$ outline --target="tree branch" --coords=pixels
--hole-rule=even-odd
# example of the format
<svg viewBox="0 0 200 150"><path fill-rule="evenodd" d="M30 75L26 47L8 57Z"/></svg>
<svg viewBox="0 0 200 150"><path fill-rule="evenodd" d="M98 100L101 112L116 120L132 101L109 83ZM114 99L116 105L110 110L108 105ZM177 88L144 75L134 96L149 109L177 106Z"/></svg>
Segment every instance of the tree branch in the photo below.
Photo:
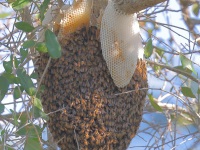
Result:
<svg viewBox="0 0 200 150"><path fill-rule="evenodd" d="M196 82L200 84L200 80L194 77L186 72L183 71L175 68L173 68L164 64L162 64L148 60L146 58L147 63L152 64L150 65L155 65L159 66L163 68L165 68L172 71L183 75Z"/></svg>
<svg viewBox="0 0 200 150"><path fill-rule="evenodd" d="M181 7L183 20L188 28L194 39L198 39L200 36L198 32L199 31L195 31L195 26L200 24L200 20L198 19L192 18L189 11L189 6L195 3L199 4L198 3L196 0L182 0L180 1ZM197 42L199 45L200 43L199 41L198 41Z"/></svg>
<svg viewBox="0 0 200 150"><path fill-rule="evenodd" d="M111 0L116 4L115 6L117 10L126 14L132 14L140 11L149 7L151 7L162 2L168 1L166 0Z"/></svg>
<svg viewBox="0 0 200 150"><path fill-rule="evenodd" d="M177 115L178 113L179 117L183 117L186 120L195 124L195 121L194 123L193 118L194 118L196 117L189 112L191 111L189 111L185 108L175 105L177 104L173 104L158 102L158 100L154 98L154 100L162 109L163 110L168 113L171 114L173 114L177 112ZM150 104L149 104L145 106L145 111L148 111L148 113L150 112L154 112L156 111L154 107Z"/></svg>

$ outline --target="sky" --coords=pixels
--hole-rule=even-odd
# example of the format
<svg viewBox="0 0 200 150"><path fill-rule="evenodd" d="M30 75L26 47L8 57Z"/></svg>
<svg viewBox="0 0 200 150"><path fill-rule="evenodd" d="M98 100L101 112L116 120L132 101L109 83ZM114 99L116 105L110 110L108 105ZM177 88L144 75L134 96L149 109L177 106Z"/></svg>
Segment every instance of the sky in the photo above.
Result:
<svg viewBox="0 0 200 150"><path fill-rule="evenodd" d="M145 133L140 133L138 137L137 135L132 141L130 145L130 147L134 147L135 148L128 148L128 150L144 150L144 146L148 145L149 143L148 144L149 141L154 142L156 139L157 134L154 138L153 136ZM156 21L158 22L167 23L164 17L165 15L169 15L170 21L169 19L170 24L186 28L182 20L180 13L176 12L170 12L166 13L162 14L157 14L156 17ZM146 114L142 117L146 120L152 121L157 123L160 125L166 126L167 122L163 113L151 113L150 114ZM192 143L193 143L193 138L191 137L187 137L189 138L177 140L177 145L176 149L179 150L186 150L188 146ZM159 88L157 87L162 87L164 83L162 82L155 82L157 79L150 75L148 75L149 81L149 86ZM158 37L165 39L169 38L169 30L167 29L161 28L159 32L155 35ZM185 45L189 42L178 35L173 33L174 38L179 46L182 47L182 44ZM178 3L177 5L177 1L171 0L169 6L169 8L173 9L176 8L177 10L180 9ZM13 100L12 96L8 96L1 102L4 103L8 103L13 102ZM177 33L178 32L185 37L189 37L189 33L185 31L177 29ZM146 123L141 123L139 130L140 131L149 127ZM10 112L9 109L13 109L13 105L11 104L6 106L7 110L3 113L5 114ZM198 61L199 57L199 55L194 56L193 54L192 59L200 65L200 61ZM192 130L189 132L195 132L195 128L192 126L188 126L187 130ZM180 127L180 133L182 132L183 134L187 132L185 128L184 127ZM180 61L177 59L178 60L174 61L174 66L179 65L180 65ZM152 134L156 131L153 129L149 129L148 132ZM19 111L22 105L18 102L17 109ZM164 150L168 150L171 149L170 145L169 145L164 148ZM0 64L0 72L4 71L3 70L2 64ZM155 92L155 96L159 96L160 92ZM0 28L3 24L1 19L0 21ZM0 9L0 14L1 12L5 10L1 10ZM136 148L136 147L133 146L142 146ZM175 50L180 51L178 48ZM177 86L179 86L179 83L177 83ZM167 89L170 86L166 86Z"/></svg>

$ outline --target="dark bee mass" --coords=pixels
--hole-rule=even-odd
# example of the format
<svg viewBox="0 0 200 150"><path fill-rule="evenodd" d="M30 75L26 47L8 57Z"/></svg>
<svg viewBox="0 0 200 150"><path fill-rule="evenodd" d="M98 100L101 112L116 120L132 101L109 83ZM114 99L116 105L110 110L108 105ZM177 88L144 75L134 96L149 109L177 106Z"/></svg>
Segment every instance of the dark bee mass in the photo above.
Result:
<svg viewBox="0 0 200 150"><path fill-rule="evenodd" d="M97 33L100 33L96 27L90 27L89 29L84 28L72 34L67 38L60 41L62 46L62 58L51 60L49 67L43 79L42 84L46 87L44 92L42 94L42 102L45 112L50 114L48 124L51 132L55 141L62 150L77 150L79 145L80 150L125 150L136 133L141 121L142 117L143 108L147 90L139 90L142 88L147 88L147 74L145 61L141 60L138 60L137 68L130 83L124 88L117 88L114 83L111 77L101 52L100 43ZM40 78L47 64L49 58L47 54L41 54L38 63L38 73ZM133 89L134 91L126 94L116 95Z"/></svg>

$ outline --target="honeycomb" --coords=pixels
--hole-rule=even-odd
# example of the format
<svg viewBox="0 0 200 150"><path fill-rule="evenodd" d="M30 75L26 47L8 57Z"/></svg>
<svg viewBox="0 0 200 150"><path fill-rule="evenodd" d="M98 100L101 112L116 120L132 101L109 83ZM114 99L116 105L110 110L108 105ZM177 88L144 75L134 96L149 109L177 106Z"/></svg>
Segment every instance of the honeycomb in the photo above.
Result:
<svg viewBox="0 0 200 150"><path fill-rule="evenodd" d="M64 15L62 19L61 20L60 25L60 29L58 35L58 39L62 42L66 37L68 35L71 33L75 32L76 30L81 28L85 26L87 26L88 27L90 23L90 19L92 4L92 0L81 0L77 1L74 1L73 5L68 9L67 10L63 10L63 15Z"/></svg>
<svg viewBox="0 0 200 150"><path fill-rule="evenodd" d="M55 32L56 34L59 31L60 27L60 22L63 17L63 12L68 10L67 9L71 6L69 5L64 5L64 6L60 8L56 5L54 5L50 7L47 11L45 15L45 17L42 22L42 26L44 27L47 26L48 28L49 29ZM38 42L44 42L44 34L45 30L43 28L38 34Z"/></svg>
<svg viewBox="0 0 200 150"><path fill-rule="evenodd" d="M98 36L99 30L96 26L85 27L89 23L81 18L77 19L71 18L73 23L68 24L67 20L58 27L58 31L62 48L62 56L58 59L52 59L43 78L42 83L45 87L45 91L41 94L42 104L45 112L49 115L48 126L52 134L54 140L62 150L75 150L79 149L84 150L123 150L127 148L131 140L135 135L140 124L142 117L143 109L148 86L147 81L146 63L136 53L137 58L135 66L135 71L131 77L129 82L124 88L120 88L114 83L109 70L102 54L102 50L101 41ZM48 62L49 58L48 54L40 54L36 69L40 80ZM73 14L75 15L75 10L82 6L83 4L86 5L85 1L77 1L81 4L76 3L71 7L66 10L66 13L71 10L68 14L64 14L65 18ZM123 51L118 50L114 57L118 57L123 60L124 58L120 56ZM118 42L114 42L114 47L119 48L123 48ZM64 31L65 27L70 30ZM84 17L84 13L80 15ZM133 92L127 92L131 90Z"/></svg>
<svg viewBox="0 0 200 150"><path fill-rule="evenodd" d="M125 87L130 81L136 68L137 62L138 59L142 59L143 57L144 50L143 49L142 42L140 36L140 32L139 25L137 19L137 15L135 14L128 15L122 14L115 10L114 3L110 0L109 0L106 8L103 15L101 23L100 37L101 41L102 53L107 65L110 72L112 78L117 87Z"/></svg>
<svg viewBox="0 0 200 150"><path fill-rule="evenodd" d="M88 27L90 23L90 19L92 6L92 0L80 0L78 1L74 1L73 5L72 6L68 5L65 5L60 8L56 5L54 5L48 9L45 15L45 17L42 23L43 26L47 26L48 24L48 28L52 30L57 34L58 34L58 39L61 43L63 40L63 39L67 39L68 35L83 27L86 26ZM44 31L43 29L40 33L39 31L38 39L39 42L43 42L44 40Z"/></svg>

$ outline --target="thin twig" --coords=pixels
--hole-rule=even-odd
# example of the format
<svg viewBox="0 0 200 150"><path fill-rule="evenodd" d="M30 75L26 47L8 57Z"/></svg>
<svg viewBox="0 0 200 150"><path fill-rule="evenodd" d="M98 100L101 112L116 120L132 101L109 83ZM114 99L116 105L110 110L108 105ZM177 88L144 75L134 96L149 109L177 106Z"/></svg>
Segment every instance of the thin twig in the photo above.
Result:
<svg viewBox="0 0 200 150"><path fill-rule="evenodd" d="M46 66L44 71L40 79L37 90L35 95L37 95L38 90L39 92L40 86L45 75L50 64L51 60L51 58L49 58L49 59Z"/></svg>
<svg viewBox="0 0 200 150"><path fill-rule="evenodd" d="M194 77L188 73L184 71L171 67L164 64L159 63L152 61L146 59L147 63L152 64L150 65L155 65L159 66L163 68L165 68L172 71L180 74L185 76L194 81L200 84L200 80Z"/></svg>

